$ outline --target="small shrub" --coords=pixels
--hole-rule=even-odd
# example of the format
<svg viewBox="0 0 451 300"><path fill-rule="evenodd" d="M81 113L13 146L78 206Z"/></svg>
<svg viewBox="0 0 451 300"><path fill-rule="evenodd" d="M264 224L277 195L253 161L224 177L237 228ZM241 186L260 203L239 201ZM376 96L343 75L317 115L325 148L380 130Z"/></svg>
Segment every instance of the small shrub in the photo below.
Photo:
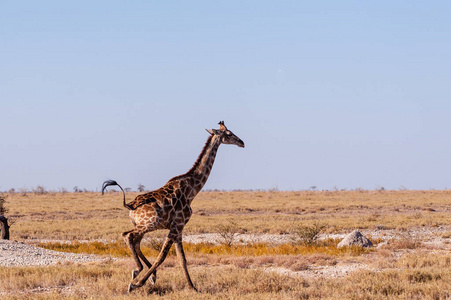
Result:
<svg viewBox="0 0 451 300"><path fill-rule="evenodd" d="M161 251L164 241L164 240L165 239L152 236L147 241L147 243L150 247L151 248L159 252Z"/></svg>
<svg viewBox="0 0 451 300"><path fill-rule="evenodd" d="M293 242L296 244L307 245L311 245L316 243L319 237L320 232L326 228L326 225L317 222L310 226L301 225L297 225L293 226L291 230L291 234L293 235Z"/></svg>
<svg viewBox="0 0 451 300"><path fill-rule="evenodd" d="M238 234L239 228L237 224L237 223L233 221L229 221L228 224L224 225L220 225L216 228L218 228L218 232L222 239L222 243L230 247L234 242L239 233Z"/></svg>
<svg viewBox="0 0 451 300"><path fill-rule="evenodd" d="M382 249L394 250L403 249L414 249L419 248L424 245L423 244L421 240L420 240L418 236L413 236L410 232L398 231L397 234L398 238L390 240L387 244L382 247Z"/></svg>
<svg viewBox="0 0 451 300"><path fill-rule="evenodd" d="M403 239L400 239L392 241L386 245L385 245L381 248L386 249L394 250L405 249L414 249L418 248L423 245L422 244L421 242L417 240Z"/></svg>

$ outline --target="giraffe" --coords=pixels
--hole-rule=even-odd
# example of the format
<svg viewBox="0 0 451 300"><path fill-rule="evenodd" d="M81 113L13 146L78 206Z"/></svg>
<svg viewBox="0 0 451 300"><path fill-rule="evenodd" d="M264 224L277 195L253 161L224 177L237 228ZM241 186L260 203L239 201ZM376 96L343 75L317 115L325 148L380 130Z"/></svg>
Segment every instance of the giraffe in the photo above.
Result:
<svg viewBox="0 0 451 300"><path fill-rule="evenodd" d="M162 187L154 191L139 195L132 201L127 204L124 190L115 180L104 181L102 188L102 195L106 187L116 185L122 190L123 198L123 206L129 210L129 215L134 226L132 230L126 231L122 235L131 252L137 268L132 271L132 280L127 288L129 292L144 285L149 278L154 285L156 281L156 270L164 261L173 243L175 243L178 259L190 288L197 291L192 282L187 269L187 264L182 242L182 231L192 215L191 204L193 200L205 184L212 169L218 148L222 144L231 144L244 148L244 142L224 126L224 121L220 121L220 129L206 129L210 136L193 166L187 173L172 178ZM145 233L159 229L168 229L169 232L163 244L162 248L153 265L148 260L141 251L140 243ZM147 271L140 273L143 269L143 263L148 267Z"/></svg>

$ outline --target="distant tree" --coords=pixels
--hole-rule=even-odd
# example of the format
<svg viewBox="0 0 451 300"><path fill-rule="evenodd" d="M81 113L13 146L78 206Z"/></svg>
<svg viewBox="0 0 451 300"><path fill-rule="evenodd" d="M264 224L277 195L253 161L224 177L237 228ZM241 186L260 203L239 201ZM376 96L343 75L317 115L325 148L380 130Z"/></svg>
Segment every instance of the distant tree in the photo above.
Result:
<svg viewBox="0 0 451 300"><path fill-rule="evenodd" d="M138 191L140 192L144 192L145 190L145 186L141 184L138 184Z"/></svg>
<svg viewBox="0 0 451 300"><path fill-rule="evenodd" d="M37 186L34 190L33 188L33 192L37 195L40 195L47 194L47 189L46 191L45 187L41 186Z"/></svg>

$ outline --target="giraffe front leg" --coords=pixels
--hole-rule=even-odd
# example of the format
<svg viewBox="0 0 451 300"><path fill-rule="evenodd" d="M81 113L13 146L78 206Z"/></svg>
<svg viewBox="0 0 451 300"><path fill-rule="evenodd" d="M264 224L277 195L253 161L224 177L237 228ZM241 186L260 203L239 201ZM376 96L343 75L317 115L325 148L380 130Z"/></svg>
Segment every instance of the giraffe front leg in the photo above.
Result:
<svg viewBox="0 0 451 300"><path fill-rule="evenodd" d="M173 238L168 236L165 241L159 255L156 260L153 266L149 269L144 274L140 274L135 278L133 279L129 285L128 290L129 293L139 287L142 287L150 276L155 272L158 267L162 264L166 257L172 244L173 244L174 240Z"/></svg>
<svg viewBox="0 0 451 300"><path fill-rule="evenodd" d="M187 263L185 255L183 248L182 239L180 236L177 240L176 245L177 256L178 256L180 264L184 271L184 273L190 287L191 288L197 292L199 292L198 291L193 284L187 269Z"/></svg>

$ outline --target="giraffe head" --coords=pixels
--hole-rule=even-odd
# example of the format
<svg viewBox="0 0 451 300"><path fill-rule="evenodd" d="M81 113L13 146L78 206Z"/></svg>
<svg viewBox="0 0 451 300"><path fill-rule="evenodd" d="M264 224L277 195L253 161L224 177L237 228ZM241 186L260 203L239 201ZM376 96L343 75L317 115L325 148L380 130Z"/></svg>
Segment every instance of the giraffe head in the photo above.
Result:
<svg viewBox="0 0 451 300"><path fill-rule="evenodd" d="M221 139L221 143L226 144L232 144L244 148L245 146L244 142L237 136L232 132L228 130L224 123L224 121L221 121L217 124L221 125L219 130L215 129L207 129L207 133L208 132L212 135L216 135L220 137Z"/></svg>

